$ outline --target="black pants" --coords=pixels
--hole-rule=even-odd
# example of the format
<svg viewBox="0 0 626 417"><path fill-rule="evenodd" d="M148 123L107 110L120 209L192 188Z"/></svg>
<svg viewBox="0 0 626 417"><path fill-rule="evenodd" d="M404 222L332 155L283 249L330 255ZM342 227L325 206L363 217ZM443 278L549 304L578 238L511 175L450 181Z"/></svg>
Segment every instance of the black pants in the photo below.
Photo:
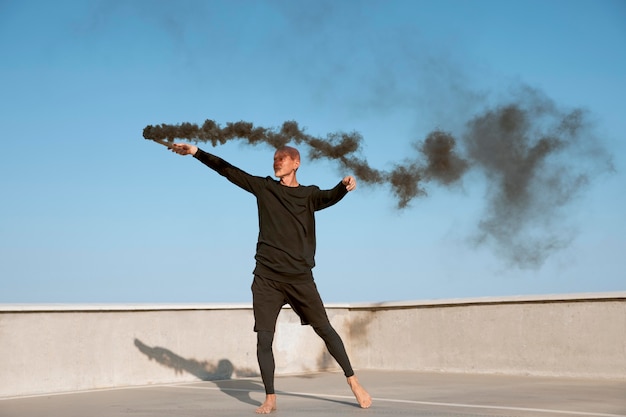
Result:
<svg viewBox="0 0 626 417"><path fill-rule="evenodd" d="M329 352L341 367L346 377L354 375L346 350L341 338L331 325L314 281L298 284L287 284L256 276L252 285L253 299L253 307L255 319L255 330L257 334L257 357L266 394L275 394L274 383L275 362L272 347L276 322L282 306L289 304L300 318L303 325L311 324L314 330L324 341Z"/></svg>

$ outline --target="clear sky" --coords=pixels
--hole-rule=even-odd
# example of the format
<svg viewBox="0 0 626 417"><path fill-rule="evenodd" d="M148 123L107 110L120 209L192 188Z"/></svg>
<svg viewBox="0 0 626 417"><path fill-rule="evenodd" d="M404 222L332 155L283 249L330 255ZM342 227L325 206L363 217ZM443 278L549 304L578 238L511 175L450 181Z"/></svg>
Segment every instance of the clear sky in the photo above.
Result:
<svg viewBox="0 0 626 417"><path fill-rule="evenodd" d="M249 302L257 227L255 199L190 157L181 157L142 137L144 126L213 120L222 125L243 120L271 129L293 119L310 135L323 138L334 132L356 132L363 137L358 155L376 169L387 170L420 156L415 148L436 128L457 138L457 152L469 161L469 171L449 187L431 181L421 184L426 194L412 199L401 210L390 186L363 184L335 206L318 213L317 283L325 302L377 302L421 299L618 291L626 290L626 4L623 0L327 1L266 0L192 1L62 1L0 0L0 116L3 144L0 161L0 303L144 303ZM234 140L220 146L199 145L254 175L272 175L273 148ZM525 110L524 150L495 132L475 127L508 106ZM303 146L299 182L331 189L348 172L331 160L312 160ZM499 157L512 148L519 157L549 135L561 145L530 169L527 164L515 165ZM504 170L528 173L522 204L511 208L501 201ZM577 122L575 132L562 128L567 120ZM471 140L493 139L479 146Z"/></svg>

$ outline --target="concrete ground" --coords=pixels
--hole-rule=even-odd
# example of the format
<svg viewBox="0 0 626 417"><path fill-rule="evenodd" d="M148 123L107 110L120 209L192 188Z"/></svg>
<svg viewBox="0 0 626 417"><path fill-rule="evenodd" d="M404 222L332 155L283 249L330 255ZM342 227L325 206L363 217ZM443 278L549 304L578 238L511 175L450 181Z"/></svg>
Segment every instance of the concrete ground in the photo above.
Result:
<svg viewBox="0 0 626 417"><path fill-rule="evenodd" d="M522 417L583 416L626 417L626 380L597 380L516 376L454 374L367 370L358 372L359 380L370 392L375 401L370 409L359 409L341 373L322 373L277 377L278 410L272 416L302 416L313 417L335 415L389 416L474 417L491 416ZM176 416L207 417L251 416L264 398L262 384L258 378L218 381L205 381L38 396L0 400L0 417L172 417Z"/></svg>

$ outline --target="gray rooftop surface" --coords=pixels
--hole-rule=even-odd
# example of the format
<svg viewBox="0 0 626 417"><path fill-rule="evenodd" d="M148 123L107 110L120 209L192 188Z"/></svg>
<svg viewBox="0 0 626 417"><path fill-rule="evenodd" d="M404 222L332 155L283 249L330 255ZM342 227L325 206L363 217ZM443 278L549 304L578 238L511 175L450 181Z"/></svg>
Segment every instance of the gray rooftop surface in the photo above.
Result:
<svg viewBox="0 0 626 417"><path fill-rule="evenodd" d="M304 416L311 417L340 415L385 416L477 417L487 416L518 417L584 416L626 417L626 380L560 378L524 376L487 375L364 370L357 373L360 381L370 392L374 400L371 409L359 409L342 374L334 372L284 376L276 376L278 408L271 416ZM208 417L252 416L264 397L260 378L249 378L218 381L204 381L35 396L0 400L0 417L7 417L172 417L177 416Z"/></svg>

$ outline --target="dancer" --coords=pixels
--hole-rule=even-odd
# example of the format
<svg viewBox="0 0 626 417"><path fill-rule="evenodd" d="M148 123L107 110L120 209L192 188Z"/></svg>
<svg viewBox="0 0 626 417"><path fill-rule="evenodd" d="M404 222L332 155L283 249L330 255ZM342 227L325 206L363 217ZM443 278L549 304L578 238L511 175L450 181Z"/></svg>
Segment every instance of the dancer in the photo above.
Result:
<svg viewBox="0 0 626 417"><path fill-rule="evenodd" d="M287 303L300 318L303 325L311 325L316 333L323 339L329 352L339 364L360 407L369 408L372 402L370 395L360 384L353 370L342 340L330 323L312 275L316 245L314 212L337 204L348 192L357 188L354 176L345 176L333 189L323 190L316 186L304 186L298 183L296 173L301 161L298 150L286 145L275 152L273 168L276 179L253 176L194 145L174 142L169 149L180 155L191 155L239 187L255 195L257 201L259 221L259 233L255 258L256 262L252 287L254 316L255 320L254 330L257 334L257 357L266 394L265 402L255 410L259 414L268 414L277 409L274 382L275 363L272 347L277 319L281 309Z"/></svg>

